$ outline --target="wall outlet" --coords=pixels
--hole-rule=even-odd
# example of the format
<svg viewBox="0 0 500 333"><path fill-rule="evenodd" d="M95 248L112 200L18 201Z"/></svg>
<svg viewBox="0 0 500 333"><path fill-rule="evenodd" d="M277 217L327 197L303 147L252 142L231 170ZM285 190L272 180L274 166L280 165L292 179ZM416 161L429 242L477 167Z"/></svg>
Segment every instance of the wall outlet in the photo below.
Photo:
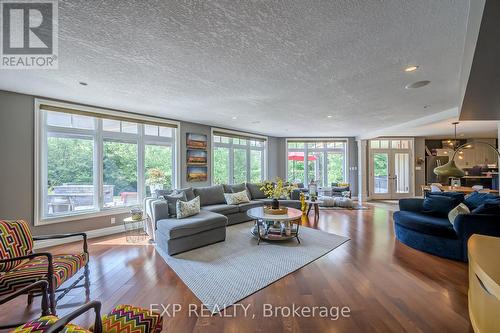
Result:
<svg viewBox="0 0 500 333"><path fill-rule="evenodd" d="M116 223L116 219L117 218L113 217L111 219L111 224L115 224Z"/></svg>

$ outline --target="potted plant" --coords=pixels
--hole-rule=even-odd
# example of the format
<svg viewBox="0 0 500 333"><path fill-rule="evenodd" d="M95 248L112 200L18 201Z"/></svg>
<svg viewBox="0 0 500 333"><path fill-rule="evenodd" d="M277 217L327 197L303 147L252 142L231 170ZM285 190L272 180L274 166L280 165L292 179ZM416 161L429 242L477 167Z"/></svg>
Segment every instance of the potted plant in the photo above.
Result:
<svg viewBox="0 0 500 333"><path fill-rule="evenodd" d="M273 199L272 204L272 209L279 209L279 203L278 199L285 198L289 197L292 190L294 186L286 184L281 178L277 177L274 182L270 181L265 181L263 185L260 189L264 192L267 197Z"/></svg>
<svg viewBox="0 0 500 333"><path fill-rule="evenodd" d="M158 168L152 168L147 171L147 176L146 183L150 188L151 194L153 194L158 190L162 190L166 179L164 171Z"/></svg>

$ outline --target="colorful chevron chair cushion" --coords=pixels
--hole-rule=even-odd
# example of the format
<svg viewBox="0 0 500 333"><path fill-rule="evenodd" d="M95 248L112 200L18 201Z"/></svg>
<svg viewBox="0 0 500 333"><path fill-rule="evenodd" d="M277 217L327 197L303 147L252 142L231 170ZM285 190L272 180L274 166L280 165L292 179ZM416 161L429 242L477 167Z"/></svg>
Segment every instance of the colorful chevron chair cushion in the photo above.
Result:
<svg viewBox="0 0 500 333"><path fill-rule="evenodd" d="M10 271L0 274L0 296L8 294L41 279L46 279L48 268L47 257L35 257L37 258L25 262L19 265ZM54 279L54 287L57 288L74 275L83 267L88 263L88 255L84 253L80 253L78 254L69 254L53 255Z"/></svg>
<svg viewBox="0 0 500 333"><path fill-rule="evenodd" d="M16 221L0 220L0 258L7 259L31 254L33 249L33 244L32 235L28 225L25 221L19 220ZM0 272L6 272L21 264L23 261L13 261L15 262L0 263Z"/></svg>
<svg viewBox="0 0 500 333"><path fill-rule="evenodd" d="M162 316L158 313L143 308L130 305L119 305L113 309L110 313L102 317L103 329L103 333L161 333L163 322Z"/></svg>
<svg viewBox="0 0 500 333"><path fill-rule="evenodd" d="M38 319L28 322L23 325L18 327L10 333L43 333L47 331L59 318L55 316L45 316ZM65 333L91 333L91 331L82 328L76 325L69 324L60 332Z"/></svg>

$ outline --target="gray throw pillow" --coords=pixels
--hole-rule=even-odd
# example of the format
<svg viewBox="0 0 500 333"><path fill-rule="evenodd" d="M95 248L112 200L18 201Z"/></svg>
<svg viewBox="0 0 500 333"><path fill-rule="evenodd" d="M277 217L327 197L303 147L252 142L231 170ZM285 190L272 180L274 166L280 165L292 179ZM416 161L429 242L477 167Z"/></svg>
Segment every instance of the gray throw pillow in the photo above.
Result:
<svg viewBox="0 0 500 333"><path fill-rule="evenodd" d="M160 198L170 194L172 193L172 190L168 189L169 190L162 189L159 189L155 190L155 192L156 198Z"/></svg>
<svg viewBox="0 0 500 333"><path fill-rule="evenodd" d="M222 185L217 185L213 186L194 188L194 194L200 197L201 206L213 205L218 204L225 204L224 190Z"/></svg>
<svg viewBox="0 0 500 333"><path fill-rule="evenodd" d="M179 189L175 190L179 193L184 192L188 201L193 200L195 197L195 195L192 187L188 187L188 188Z"/></svg>
<svg viewBox="0 0 500 333"><path fill-rule="evenodd" d="M267 198L266 194L260 189L263 185L262 183L247 183L246 185L248 190L250 192L251 198L249 199L253 200L258 199L263 199Z"/></svg>
<svg viewBox="0 0 500 333"><path fill-rule="evenodd" d="M168 206L168 211L170 216L177 216L177 212L176 205L177 201L187 201L186 195L185 192L175 192L175 191L168 195L165 195L164 198L167 202Z"/></svg>
<svg viewBox="0 0 500 333"><path fill-rule="evenodd" d="M241 192L246 190L246 186L245 183L240 183L242 184L223 185L224 187L224 192L227 193L236 193Z"/></svg>

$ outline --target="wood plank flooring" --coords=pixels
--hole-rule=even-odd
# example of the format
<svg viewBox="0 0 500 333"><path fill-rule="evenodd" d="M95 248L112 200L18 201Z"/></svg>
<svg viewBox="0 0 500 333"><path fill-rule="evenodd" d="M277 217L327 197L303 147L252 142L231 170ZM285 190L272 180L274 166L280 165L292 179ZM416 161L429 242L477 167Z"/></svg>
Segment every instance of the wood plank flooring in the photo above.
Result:
<svg viewBox="0 0 500 333"><path fill-rule="evenodd" d="M227 309L222 316L189 316L189 307L201 307L200 302L168 266L152 246L146 243L136 244L126 243L123 234L90 240L91 264L91 298L102 301L104 313L119 303L129 303L148 307L152 304L180 304L182 311L164 321L165 332L355 332L471 332L467 309L467 295L468 281L466 264L443 259L411 249L395 240L393 231L392 212L395 206L381 203L368 205L369 210L321 210L319 221L310 220L309 226L328 232L349 236L351 240L318 260L291 274L240 302L242 306L250 306L246 318L242 307ZM264 317L263 305L267 303L277 306L305 306L350 307L350 317L336 320L329 318L279 317ZM0 322L4 323L10 319L33 318L39 314L39 300L35 299L32 307L26 308L26 297L22 297L0 308ZM58 309L60 316L76 308L72 304L84 301L83 289L70 292L60 303ZM55 254L78 250L78 245L73 243L60 246L51 249ZM86 326L93 320L90 314L74 322Z"/></svg>

